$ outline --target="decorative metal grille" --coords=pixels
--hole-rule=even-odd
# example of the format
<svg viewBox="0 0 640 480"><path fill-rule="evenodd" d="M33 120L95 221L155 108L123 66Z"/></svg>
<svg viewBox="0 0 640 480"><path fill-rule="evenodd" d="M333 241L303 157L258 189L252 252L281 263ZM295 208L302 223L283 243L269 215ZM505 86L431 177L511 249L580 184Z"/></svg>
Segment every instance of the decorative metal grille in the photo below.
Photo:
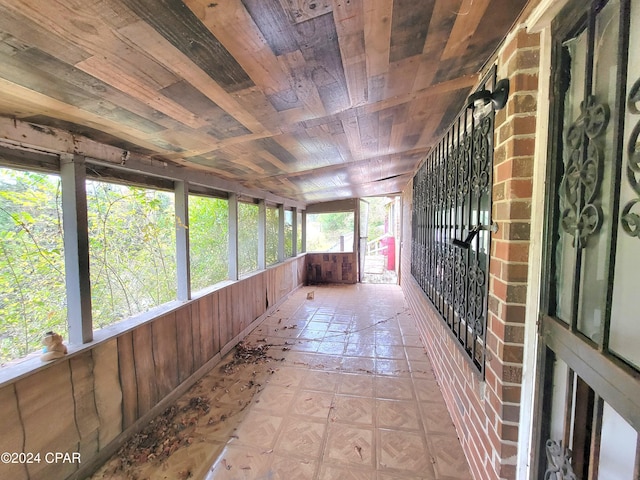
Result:
<svg viewBox="0 0 640 480"><path fill-rule="evenodd" d="M473 109L469 108L462 112L436 147L432 150L415 176L413 182L412 274L480 374L484 375L487 310L489 257L491 214L494 114L491 108L485 118L474 118Z"/></svg>
<svg viewBox="0 0 640 480"><path fill-rule="evenodd" d="M629 184L637 196L637 198L630 201L625 205L622 213L621 222L624 232L633 237L640 238L640 132L640 120L638 120L632 132L627 151L628 158L626 172ZM637 79L632 88L628 97L627 107L629 112L634 115L640 115L640 110L637 106L640 102L640 79Z"/></svg>

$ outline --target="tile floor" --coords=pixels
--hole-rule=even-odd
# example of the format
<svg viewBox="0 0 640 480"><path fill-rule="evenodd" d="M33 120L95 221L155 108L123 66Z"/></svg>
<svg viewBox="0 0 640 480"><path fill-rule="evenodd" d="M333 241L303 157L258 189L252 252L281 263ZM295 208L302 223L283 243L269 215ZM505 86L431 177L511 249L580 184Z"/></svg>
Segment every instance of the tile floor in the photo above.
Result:
<svg viewBox="0 0 640 480"><path fill-rule="evenodd" d="M410 479L467 480L471 478L465 458L436 381L399 287L394 285L361 285L352 286L305 287L299 291L247 338L250 343L262 341L275 345L270 349L287 348L285 360L270 377L264 389L254 398L247 414L206 475L206 479L334 479L375 480ZM306 299L308 292L313 292L314 299Z"/></svg>

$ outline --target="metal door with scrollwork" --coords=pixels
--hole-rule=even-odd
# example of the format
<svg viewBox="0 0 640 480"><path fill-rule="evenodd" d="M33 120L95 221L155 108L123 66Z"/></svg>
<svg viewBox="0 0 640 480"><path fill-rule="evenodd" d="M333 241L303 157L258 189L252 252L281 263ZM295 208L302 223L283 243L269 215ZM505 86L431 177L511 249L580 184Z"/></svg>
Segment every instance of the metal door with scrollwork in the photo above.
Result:
<svg viewBox="0 0 640 480"><path fill-rule="evenodd" d="M639 436L640 422L640 0L583 0L570 2L552 24L553 46L548 185L544 291L540 322L541 383L539 405L543 420L538 428L537 477L546 480L590 479L613 480L637 479L640 462Z"/></svg>

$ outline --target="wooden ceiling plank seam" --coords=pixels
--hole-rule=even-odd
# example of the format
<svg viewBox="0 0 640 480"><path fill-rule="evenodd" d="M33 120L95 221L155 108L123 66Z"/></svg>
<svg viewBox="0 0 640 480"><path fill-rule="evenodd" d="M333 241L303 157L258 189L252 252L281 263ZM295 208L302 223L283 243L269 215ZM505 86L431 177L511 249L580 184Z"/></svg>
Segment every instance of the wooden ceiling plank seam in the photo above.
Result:
<svg viewBox="0 0 640 480"><path fill-rule="evenodd" d="M72 65L91 56L91 54L85 50L78 44L56 35L52 35L49 30L19 12L11 10L0 4L0 31L5 32L22 42L26 42L53 56L57 55L60 60Z"/></svg>
<svg viewBox="0 0 640 480"><path fill-rule="evenodd" d="M297 97L304 106L306 110L311 117L324 117L327 113L316 86L311 79L310 71L311 67L309 67L303 55L299 50L283 54L277 57L280 64L284 70L288 72L294 82L293 89Z"/></svg>
<svg viewBox="0 0 640 480"><path fill-rule="evenodd" d="M364 33L366 50L367 66L367 71L369 78L377 76L388 72L389 66L390 41L392 18L393 4L393 0L363 0L364 24Z"/></svg>
<svg viewBox="0 0 640 480"><path fill-rule="evenodd" d="M452 29L440 60L449 59L462 56L468 48L470 41L483 18L485 13L492 0L464 0L457 14L455 23Z"/></svg>
<svg viewBox="0 0 640 480"><path fill-rule="evenodd" d="M358 117L354 117L342 121L342 123L349 148L351 152L351 158L355 161L365 158L364 150L360 134L359 122Z"/></svg>
<svg viewBox="0 0 640 480"><path fill-rule="evenodd" d="M308 21L332 11L332 5L330 0L315 0L311 1L307 0L280 0L280 4L292 23L300 23Z"/></svg>
<svg viewBox="0 0 640 480"><path fill-rule="evenodd" d="M362 8L362 0L353 0L346 2L339 0L333 0L333 12L340 49L351 107L366 104L368 100L368 90L364 26L364 14Z"/></svg>
<svg viewBox="0 0 640 480"><path fill-rule="evenodd" d="M94 56L75 64L76 68L106 83L137 100L161 112L179 122L192 128L198 128L208 125L205 121L175 102L166 97L139 80L137 76L130 75L125 71L116 67L103 57Z"/></svg>
<svg viewBox="0 0 640 480"><path fill-rule="evenodd" d="M242 4L240 0L229 0L214 4L208 0L184 0L186 4L236 59L256 85L258 85L267 96L285 90L291 87L288 77L278 64L276 57L268 46L266 40L249 14Z"/></svg>
<svg viewBox="0 0 640 480"><path fill-rule="evenodd" d="M120 0L169 42L176 49L180 51L227 92L231 93L252 86L253 82L235 59L209 30L202 23L190 9L180 0Z"/></svg>
<svg viewBox="0 0 640 480"><path fill-rule="evenodd" d="M92 114L79 108L60 101L0 78L0 89L1 95L17 96L23 102L38 106L38 110L55 117L75 123L81 123L96 129L102 129L104 131L124 140L159 153L166 152L149 142L149 135L140 131L134 133L129 130L123 130L121 124L104 119L103 117Z"/></svg>
<svg viewBox="0 0 640 480"><path fill-rule="evenodd" d="M266 131L265 127L252 115L238 104L237 100L214 81L188 58L174 49L168 41L161 36L149 25L141 21L139 24L131 25L118 30L119 34L133 44L143 49L158 62L168 68L179 77L187 81L252 132L257 133Z"/></svg>
<svg viewBox="0 0 640 480"><path fill-rule="evenodd" d="M394 0L392 18L392 24L390 36L390 55L389 60L391 64L422 54L428 33L428 29L434 8L435 0L417 2L414 0Z"/></svg>

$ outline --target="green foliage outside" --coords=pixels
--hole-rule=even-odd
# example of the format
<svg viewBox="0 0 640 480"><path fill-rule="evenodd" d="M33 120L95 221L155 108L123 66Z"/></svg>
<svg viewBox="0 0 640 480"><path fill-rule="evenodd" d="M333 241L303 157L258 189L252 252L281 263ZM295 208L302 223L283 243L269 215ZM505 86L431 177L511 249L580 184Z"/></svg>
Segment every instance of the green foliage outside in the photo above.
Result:
<svg viewBox="0 0 640 480"><path fill-rule="evenodd" d="M307 251L339 251L340 236L345 236L344 251L352 251L353 247L354 219L354 212L336 212L334 213L307 214Z"/></svg>
<svg viewBox="0 0 640 480"><path fill-rule="evenodd" d="M41 341L46 331L53 330L61 334L68 341L61 191L61 182L59 176L0 168L0 362L4 363L42 349ZM93 324L95 329L99 329L172 300L176 299L176 220L173 194L145 188L125 186L96 181L86 181ZM199 290L228 278L228 200L191 195L189 199L189 232L192 290ZM239 202L239 272L244 275L258 269L258 205ZM267 208L267 264L277 263L278 235L278 209ZM285 226L285 251L291 253L292 238L291 211Z"/></svg>
<svg viewBox="0 0 640 480"><path fill-rule="evenodd" d="M238 202L238 269L240 276L258 270L258 218L259 210L257 205L242 202Z"/></svg>
<svg viewBox="0 0 640 480"><path fill-rule="evenodd" d="M266 265L272 265L278 262L278 243L279 221L279 209L272 207L266 207Z"/></svg>
<svg viewBox="0 0 640 480"><path fill-rule="evenodd" d="M40 349L43 332L55 330L67 338L66 303L62 224L61 193L60 179L56 176L0 169L0 359L2 363Z"/></svg>
<svg viewBox="0 0 640 480"><path fill-rule="evenodd" d="M101 328L176 298L175 221L175 211L173 194L142 188L124 186L87 180L87 196L90 250L90 271L92 291L92 307L94 328Z"/></svg>
<svg viewBox="0 0 640 480"><path fill-rule="evenodd" d="M190 252L191 286L194 292L224 280L228 278L228 200L198 196L189 196L189 242Z"/></svg>
<svg viewBox="0 0 640 480"><path fill-rule="evenodd" d="M285 210L285 220L284 243L284 248L285 258L291 257L293 252L292 246L293 238L292 223L293 225L293 214L291 210Z"/></svg>

